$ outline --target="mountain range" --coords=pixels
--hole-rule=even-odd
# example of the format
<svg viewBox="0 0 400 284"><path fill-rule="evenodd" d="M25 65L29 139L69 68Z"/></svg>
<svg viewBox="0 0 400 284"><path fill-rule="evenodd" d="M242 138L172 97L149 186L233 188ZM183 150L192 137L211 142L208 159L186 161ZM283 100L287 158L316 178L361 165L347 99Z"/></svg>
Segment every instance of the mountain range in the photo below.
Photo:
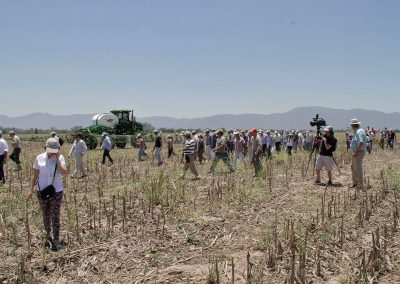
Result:
<svg viewBox="0 0 400 284"><path fill-rule="evenodd" d="M299 107L289 111L281 113L265 114L224 114L198 118L177 118L161 116L142 117L136 119L140 122L146 122L157 128L175 128L192 129L217 128L221 127L228 128L246 129L252 127L260 128L283 129L309 129L311 120L319 113L321 119L325 119L328 125L332 125L336 129L347 129L352 118L358 118L364 127L369 126L379 129L385 127L397 129L400 128L400 112L386 113L378 111L361 109L353 109L347 110L313 106L311 107ZM23 129L37 128L40 129L70 129L76 126L81 126L85 127L90 125L93 114L55 115L47 113L33 113L28 115L17 117L9 117L4 115L0 115L0 129L5 127Z"/></svg>

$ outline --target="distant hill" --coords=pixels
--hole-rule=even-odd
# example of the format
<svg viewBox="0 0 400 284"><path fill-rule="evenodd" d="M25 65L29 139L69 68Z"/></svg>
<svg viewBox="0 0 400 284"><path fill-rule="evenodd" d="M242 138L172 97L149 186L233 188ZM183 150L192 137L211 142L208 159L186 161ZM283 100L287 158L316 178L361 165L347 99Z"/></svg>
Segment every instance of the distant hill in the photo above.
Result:
<svg viewBox="0 0 400 284"><path fill-rule="evenodd" d="M246 129L252 127L260 128L283 129L306 129L310 128L309 122L318 113L321 117L325 119L327 123L337 129L346 129L349 125L350 118L357 118L361 121L363 126L370 126L376 128L382 128L384 127L400 129L400 112L390 113L386 113L372 110L356 109L346 110L321 107L299 107L287 112L270 114L240 114L236 115L230 114L224 114L200 118L187 119L187 118L178 119L169 117L147 117L141 118L141 121L145 121L158 128L164 127L169 128L182 128L186 129L201 128L216 128L220 127L231 128Z"/></svg>
<svg viewBox="0 0 400 284"><path fill-rule="evenodd" d="M299 107L287 112L270 114L224 114L200 118L194 118L190 119L186 118L179 119L170 117L158 116L137 118L138 121L149 123L155 127L194 129L201 128L220 128L218 127L245 129L249 127L279 129L306 129L310 128L309 122L317 113L336 129L346 129L351 118L357 118L362 121L362 125L374 127L379 129L384 127L400 129L400 112L386 113L372 110L356 109L346 110L321 107ZM25 116L15 117L11 117L0 115L0 128L5 127L13 127L21 129L39 128L40 129L49 129L53 127L57 129L69 129L75 126L89 126L92 118L94 114L79 114L58 116L46 113L33 113Z"/></svg>
<svg viewBox="0 0 400 284"><path fill-rule="evenodd" d="M89 126L91 123L91 119L94 114L84 114L62 115L55 115L47 113L38 113L40 112L18 117L11 117L0 115L0 127L6 127L22 129L38 128L39 129L50 129L54 127L56 129L70 129L75 126Z"/></svg>

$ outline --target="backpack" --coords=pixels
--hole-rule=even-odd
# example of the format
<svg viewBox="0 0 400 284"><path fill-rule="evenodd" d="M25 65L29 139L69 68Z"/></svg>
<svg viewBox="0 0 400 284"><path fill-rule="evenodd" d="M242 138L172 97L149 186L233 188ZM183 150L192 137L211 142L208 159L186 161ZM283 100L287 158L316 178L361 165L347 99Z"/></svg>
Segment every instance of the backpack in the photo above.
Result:
<svg viewBox="0 0 400 284"><path fill-rule="evenodd" d="M59 143L61 147L64 143L64 140L60 137L59 138Z"/></svg>

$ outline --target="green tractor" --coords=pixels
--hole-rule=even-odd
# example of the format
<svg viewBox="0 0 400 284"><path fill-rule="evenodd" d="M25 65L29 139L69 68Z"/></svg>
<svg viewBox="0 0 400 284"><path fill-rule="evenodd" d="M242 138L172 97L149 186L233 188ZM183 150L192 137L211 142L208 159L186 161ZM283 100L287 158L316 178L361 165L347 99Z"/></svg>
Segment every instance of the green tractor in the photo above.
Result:
<svg viewBox="0 0 400 284"><path fill-rule="evenodd" d="M143 125L137 121L133 115L133 110L111 110L110 113L96 114L92 119L93 124L86 128L77 129L75 133L82 133L82 139L86 142L88 149L96 149L98 142L97 137L104 132L108 133L109 136L114 144L119 148L125 148L125 147L129 141L129 136L132 146L135 142L135 135L143 130Z"/></svg>

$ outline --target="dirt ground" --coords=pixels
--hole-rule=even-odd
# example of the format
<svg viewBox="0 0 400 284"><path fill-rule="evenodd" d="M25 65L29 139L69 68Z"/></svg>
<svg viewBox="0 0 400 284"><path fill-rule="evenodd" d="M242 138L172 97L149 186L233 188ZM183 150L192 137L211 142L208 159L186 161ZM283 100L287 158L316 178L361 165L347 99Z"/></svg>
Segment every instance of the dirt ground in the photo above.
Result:
<svg viewBox="0 0 400 284"><path fill-rule="evenodd" d="M89 169L89 177L82 179L65 178L65 192L62 210L62 236L68 246L60 252L51 252L42 246L43 230L37 199L25 201L34 157L42 151L42 144L25 142L23 150L23 172L13 171L13 163L6 164L8 182L0 190L0 241L2 248L0 252L0 282L6 283L400 283L398 192L400 184L400 162L398 149L390 150L373 149L372 154L367 154L364 161L365 179L364 188L351 189L350 155L341 145L337 151L336 160L341 173L334 169L334 186L315 185L312 173L313 155L307 172L309 152L299 151L290 158L284 153L274 153L271 161L263 160L263 175L259 178L252 178L252 168L238 163L238 170L231 175L221 161L214 175L208 174L209 162L197 166L202 178L194 181L190 172L181 180L182 166L179 155L165 160L164 166L156 167L151 161L137 162L137 149L117 149L110 152L116 163L111 166L99 166L102 151L96 150L88 152L86 163ZM64 145L62 151L66 156L70 145ZM68 160L70 170L74 168L74 160ZM327 178L323 171L322 180L326 182Z"/></svg>

